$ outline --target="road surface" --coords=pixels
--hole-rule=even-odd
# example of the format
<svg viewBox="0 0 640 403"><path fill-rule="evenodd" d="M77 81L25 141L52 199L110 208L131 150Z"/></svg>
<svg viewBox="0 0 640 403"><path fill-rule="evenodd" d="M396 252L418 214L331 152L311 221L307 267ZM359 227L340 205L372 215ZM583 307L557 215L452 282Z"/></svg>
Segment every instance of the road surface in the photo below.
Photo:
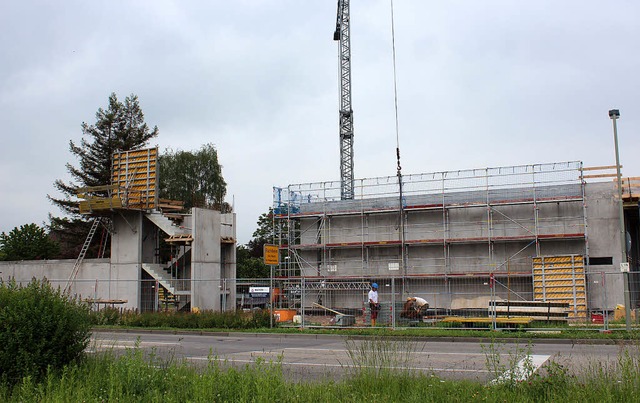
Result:
<svg viewBox="0 0 640 403"><path fill-rule="evenodd" d="M351 339L337 335L214 333L191 334L154 331L95 331L89 351L112 351L119 354L129 349L138 348L163 360L186 360L196 365L205 365L212 360L219 360L227 365L243 366L261 360L281 363L286 376L293 380L341 379L357 366L368 366L402 368L418 371L444 379L469 379L487 382L500 377L519 363L527 362L537 368L552 360L578 372L598 363L611 362L617 359L623 346L602 344L577 344L567 340L533 340L533 344L505 342L491 342L486 340L465 338L425 339L414 341L360 337ZM374 358L381 355L366 353L370 349L390 353L379 362ZM628 347L638 354L638 347Z"/></svg>

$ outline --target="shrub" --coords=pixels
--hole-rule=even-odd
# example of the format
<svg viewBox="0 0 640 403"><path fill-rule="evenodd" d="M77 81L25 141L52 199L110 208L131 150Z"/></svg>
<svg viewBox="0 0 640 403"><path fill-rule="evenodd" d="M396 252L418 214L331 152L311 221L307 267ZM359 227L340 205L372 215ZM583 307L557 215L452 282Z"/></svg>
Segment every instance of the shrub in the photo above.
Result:
<svg viewBox="0 0 640 403"><path fill-rule="evenodd" d="M210 310L204 310L198 313L184 312L147 312L141 313L131 310L121 310L110 308L106 308L99 311L91 312L91 322L95 325L112 325L119 326L168 328L191 329L253 329L270 327L270 312L266 310L255 310L250 313L239 311L218 312ZM274 321L273 325L278 326Z"/></svg>
<svg viewBox="0 0 640 403"><path fill-rule="evenodd" d="M33 279L26 287L19 286L13 281L0 283L0 379L11 386L27 376L38 381L50 370L58 370L73 362L81 359L89 342L90 328L89 307L80 301L52 288L49 282Z"/></svg>
<svg viewBox="0 0 640 403"><path fill-rule="evenodd" d="M95 325L105 325L114 326L120 324L120 311L116 308L110 307L106 307L98 311L91 311L90 315L92 324Z"/></svg>

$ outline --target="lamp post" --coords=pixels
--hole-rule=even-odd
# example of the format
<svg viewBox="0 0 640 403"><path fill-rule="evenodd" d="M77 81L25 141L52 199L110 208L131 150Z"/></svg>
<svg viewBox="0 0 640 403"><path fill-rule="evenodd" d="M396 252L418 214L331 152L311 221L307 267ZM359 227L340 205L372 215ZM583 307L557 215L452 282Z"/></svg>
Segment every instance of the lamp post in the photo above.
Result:
<svg viewBox="0 0 640 403"><path fill-rule="evenodd" d="M630 318L631 312L630 306L629 283L629 268L627 259L626 240L626 235L624 219L624 213L622 195L622 187L621 172L619 158L619 152L617 130L617 120L620 116L620 113L618 109L609 110L609 116L613 123L613 127L615 150L617 181L618 202L619 206L619 221L621 252L620 269L623 275L625 314L626 331L631 331L631 325Z"/></svg>

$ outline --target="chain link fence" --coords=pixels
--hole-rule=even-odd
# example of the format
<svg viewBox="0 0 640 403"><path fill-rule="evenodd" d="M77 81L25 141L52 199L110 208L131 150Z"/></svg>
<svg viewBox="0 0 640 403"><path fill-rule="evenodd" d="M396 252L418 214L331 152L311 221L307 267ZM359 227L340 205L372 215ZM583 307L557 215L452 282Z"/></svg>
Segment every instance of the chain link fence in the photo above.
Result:
<svg viewBox="0 0 640 403"><path fill-rule="evenodd" d="M631 323L638 326L640 302L640 272L591 272L584 275L584 281L565 284L545 293L545 298L540 298L531 275L493 274L416 276L373 278L274 278L210 280L190 280L191 286L185 285L184 290L171 293L164 285L153 279L133 280L75 280L72 290L79 297L92 303L95 310L107 307L129 309L134 304L142 312L167 311L193 311L190 288L197 288L219 294L215 310L225 311L236 310L247 312L259 309L273 311L274 325L309 328L354 328L371 326L371 312L368 302L368 294L372 282L378 283L380 306L376 326L391 328L426 327L471 328L533 328L570 326L606 330L625 327L625 312L624 277L629 276ZM54 286L64 287L65 281L50 280ZM130 301L125 295L136 295L139 301ZM428 304L418 306L422 300ZM228 291L235 287L235 294Z"/></svg>

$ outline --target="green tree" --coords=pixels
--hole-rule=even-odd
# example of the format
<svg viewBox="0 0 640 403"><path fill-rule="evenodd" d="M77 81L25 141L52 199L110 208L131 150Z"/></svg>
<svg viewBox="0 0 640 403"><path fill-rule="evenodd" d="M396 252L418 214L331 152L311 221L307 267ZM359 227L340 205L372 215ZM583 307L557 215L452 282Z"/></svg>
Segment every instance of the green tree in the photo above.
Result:
<svg viewBox="0 0 640 403"><path fill-rule="evenodd" d="M258 257L262 258L264 245L275 243L277 239L277 235L274 228L273 215L273 209L269 208L268 212L261 214L258 219L257 224L257 228L252 235L253 239L248 242L247 246L252 257Z"/></svg>
<svg viewBox="0 0 640 403"><path fill-rule="evenodd" d="M215 147L211 144L205 144L196 152L167 149L159 158L160 172L160 181L159 185L160 195L163 198L185 201L185 208L195 207L212 208L225 212L230 211L230 206L223 201L226 194L226 184L224 180Z"/></svg>
<svg viewBox="0 0 640 403"><path fill-rule="evenodd" d="M35 260L48 259L56 256L59 250L59 245L49 237L45 229L33 223L16 227L7 234L3 232L0 235L0 255L3 260L15 261L16 260Z"/></svg>
<svg viewBox="0 0 640 403"><path fill-rule="evenodd" d="M263 257L264 244L273 244L277 239L277 232L274 228L273 215L273 209L269 208L267 212L260 215L257 221L257 227L252 236L254 237L245 245L239 245L236 250L236 269L238 278L265 278L270 276L270 270L269 266L264 264Z"/></svg>
<svg viewBox="0 0 640 403"><path fill-rule="evenodd" d="M116 152L128 151L145 148L149 141L158 135L158 127L150 128L144 121L144 116L137 96L133 94L125 98L124 103L118 100L116 94L112 93L109 97L107 109L99 108L96 114L96 120L95 124L82 123L81 127L83 136L78 145L72 139L69 143L70 153L79 160L78 167L67 162L66 167L72 179L69 183L59 178L54 182L54 186L63 196L59 198L48 195L49 200L71 218L63 218L50 216L50 230L54 237L60 240L63 246L70 245L77 245L82 246L90 225L79 213L76 197L77 188L107 185L111 183L112 156ZM65 249L62 254L64 258L69 251ZM77 256L74 250L70 254ZM96 238L95 243L100 242Z"/></svg>
<svg viewBox="0 0 640 403"><path fill-rule="evenodd" d="M236 249L236 274L237 278L268 278L270 275L270 267L264 264L262 257L255 257L251 255L251 251L244 245L238 245Z"/></svg>

